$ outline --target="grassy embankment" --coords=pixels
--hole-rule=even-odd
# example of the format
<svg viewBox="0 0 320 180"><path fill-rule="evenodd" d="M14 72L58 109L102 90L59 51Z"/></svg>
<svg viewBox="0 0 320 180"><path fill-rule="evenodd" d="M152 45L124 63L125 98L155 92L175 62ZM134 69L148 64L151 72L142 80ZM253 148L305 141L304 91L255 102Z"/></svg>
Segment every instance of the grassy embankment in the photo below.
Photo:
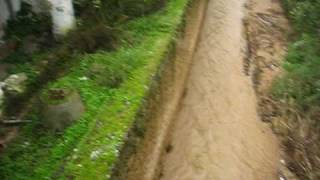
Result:
<svg viewBox="0 0 320 180"><path fill-rule="evenodd" d="M283 67L285 71L283 76L276 82L273 90L275 97L281 101L286 106L282 106L282 114L289 128L285 135L288 153L291 158L288 166L303 179L320 179L320 162L319 158L320 154L320 91L320 6L320 0L283 0L283 5L293 26L293 33L291 36L291 42L286 60Z"/></svg>
<svg viewBox="0 0 320 180"><path fill-rule="evenodd" d="M80 120L60 134L51 133L41 127L41 120L36 113L32 115L33 123L23 127L20 134L1 157L0 162L0 179L64 179L68 177L74 177L78 179L107 179L111 172L111 168L117 158L126 133L131 126L147 92L160 64L170 50L177 35L177 29L182 23L184 13L188 4L188 0L169 0L165 8L153 14L132 20L118 28L124 31L126 38L121 39L120 47L115 51L111 52L103 51L76 57L79 63L75 64L66 75L51 83L44 89L43 93L50 88L69 88L78 90L86 107L86 112ZM86 79L93 65L105 67L105 72ZM108 78L121 80L120 86L111 87Z"/></svg>

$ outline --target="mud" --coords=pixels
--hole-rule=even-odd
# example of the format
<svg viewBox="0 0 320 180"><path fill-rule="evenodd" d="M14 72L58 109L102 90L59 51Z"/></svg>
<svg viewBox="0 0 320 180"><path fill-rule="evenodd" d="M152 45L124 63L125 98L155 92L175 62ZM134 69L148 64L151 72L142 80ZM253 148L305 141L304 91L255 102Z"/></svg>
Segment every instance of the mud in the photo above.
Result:
<svg viewBox="0 0 320 180"><path fill-rule="evenodd" d="M257 109L257 101L251 78L244 73L243 62L248 54L244 33L243 19L245 15L245 0L215 0L209 2L206 16L201 34L201 38L194 57L186 87L186 94L180 105L180 110L174 118L174 123L170 131L169 141L167 152L162 158L161 173L158 179L165 180L235 180L270 180L279 178L279 146L276 138L268 126L260 120ZM248 66L247 74L251 71Z"/></svg>
<svg viewBox="0 0 320 180"><path fill-rule="evenodd" d="M188 14L185 34L177 43L175 55L163 67L160 71L158 84L151 95L146 109L143 124L145 131L141 137L137 138L132 151L123 158L126 164L120 167L115 179L137 180L264 180L287 179L291 173L285 168L281 148L278 141L268 124L262 122L274 114L274 110L268 98L269 90L275 77L281 73L280 63L286 52L286 35L289 25L283 14L278 0L209 0L206 7L206 0L195 0L192 9Z"/></svg>

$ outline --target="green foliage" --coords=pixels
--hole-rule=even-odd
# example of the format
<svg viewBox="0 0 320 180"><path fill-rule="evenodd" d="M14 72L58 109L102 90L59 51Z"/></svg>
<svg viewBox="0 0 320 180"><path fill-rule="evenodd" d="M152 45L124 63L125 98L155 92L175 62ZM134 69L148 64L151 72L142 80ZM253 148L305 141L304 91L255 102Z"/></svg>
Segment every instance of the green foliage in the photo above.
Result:
<svg viewBox="0 0 320 180"><path fill-rule="evenodd" d="M163 6L165 0L121 0L123 1L119 1L119 6L123 14L130 16L139 16L149 12Z"/></svg>
<svg viewBox="0 0 320 180"><path fill-rule="evenodd" d="M282 0L283 4L289 16L293 23L292 23L295 29L298 33L307 33L305 32L319 34L320 24L320 0Z"/></svg>
<svg viewBox="0 0 320 180"><path fill-rule="evenodd" d="M309 35L305 34L298 39L295 43L291 44L284 66L286 73L284 77L280 80L275 89L275 93L282 96L294 98L297 104L303 109L308 109L314 106L320 106L320 43L319 39Z"/></svg>
<svg viewBox="0 0 320 180"><path fill-rule="evenodd" d="M37 14L32 11L32 7L28 3L22 2L21 7L21 9L17 14L15 18L8 21L7 24L5 31L6 31L6 39L16 39L20 40L28 35L40 35L44 32L50 33L52 25L50 16L48 14L44 13Z"/></svg>
<svg viewBox="0 0 320 180"><path fill-rule="evenodd" d="M89 78L93 79L100 85L111 88L118 88L121 83L127 79L129 71L127 70L131 69L128 63L125 63L121 64L118 62L114 62L110 61L110 64L106 65L102 64L93 64L90 68L88 75Z"/></svg>
<svg viewBox="0 0 320 180"><path fill-rule="evenodd" d="M84 23L90 23L91 20L98 21L103 21L107 22L111 24L122 18L125 16L130 17L138 17L142 15L146 14L159 9L164 6L165 0L75 0L74 4L76 11L77 16L82 17Z"/></svg>
<svg viewBox="0 0 320 180"><path fill-rule="evenodd" d="M301 109L309 109L313 106L320 106L320 31L320 0L284 0L283 3L286 9L296 31L295 38L296 40L290 45L288 54L284 66L286 73L284 77L276 83L275 90L275 94L281 97L289 97L294 99Z"/></svg>
<svg viewBox="0 0 320 180"><path fill-rule="evenodd" d="M32 61L32 57L31 56L26 54L20 49L17 49L19 50L15 50L17 51L13 53L9 55L9 56L2 60L5 61L3 62L14 64L21 64L26 63Z"/></svg>
<svg viewBox="0 0 320 180"><path fill-rule="evenodd" d="M97 24L99 25L94 25L93 27L79 28L75 30L70 32L66 40L65 41L68 46L75 51L81 52L92 53L96 51L98 49L111 50L115 49L116 45L116 33L117 31L113 29L102 24Z"/></svg>

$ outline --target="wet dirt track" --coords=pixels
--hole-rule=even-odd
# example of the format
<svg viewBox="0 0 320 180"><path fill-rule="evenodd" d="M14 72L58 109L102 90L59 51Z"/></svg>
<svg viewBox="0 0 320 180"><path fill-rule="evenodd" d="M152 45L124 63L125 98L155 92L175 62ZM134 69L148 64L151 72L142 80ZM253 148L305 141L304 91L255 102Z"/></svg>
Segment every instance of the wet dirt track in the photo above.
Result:
<svg viewBox="0 0 320 180"><path fill-rule="evenodd" d="M246 46L243 28L244 6L245 0L210 0L199 42L193 61L190 74L186 86L185 95L180 105L178 114L174 118L169 137L169 143L166 154L162 158L160 180L166 180L269 180L278 179L278 171L279 153L278 142L270 129L260 121L257 111L257 101L250 78L245 75L243 66Z"/></svg>

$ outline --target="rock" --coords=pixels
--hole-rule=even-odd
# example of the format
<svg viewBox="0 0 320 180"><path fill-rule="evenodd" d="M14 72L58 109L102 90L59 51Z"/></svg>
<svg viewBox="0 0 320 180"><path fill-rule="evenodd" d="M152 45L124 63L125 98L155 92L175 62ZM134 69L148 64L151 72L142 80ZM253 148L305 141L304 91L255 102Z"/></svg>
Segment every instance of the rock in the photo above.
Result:
<svg viewBox="0 0 320 180"><path fill-rule="evenodd" d="M70 90L60 89L52 90L48 92L48 97L42 98L41 102L42 106L43 125L49 129L56 131L61 131L72 124L75 121L80 119L85 110L83 103L82 103L80 95L76 91Z"/></svg>
<svg viewBox="0 0 320 180"><path fill-rule="evenodd" d="M100 156L101 152L100 150L96 150L96 151L91 152L90 157L91 160L95 160Z"/></svg>
<svg viewBox="0 0 320 180"><path fill-rule="evenodd" d="M85 81L89 80L89 78L85 76L81 77L78 79L81 81Z"/></svg>
<svg viewBox="0 0 320 180"><path fill-rule="evenodd" d="M14 95L21 94L25 91L26 87L26 83L28 79L27 75L24 73L20 73L18 74L14 74L9 76L4 82L4 88L5 92L9 94L10 95Z"/></svg>

